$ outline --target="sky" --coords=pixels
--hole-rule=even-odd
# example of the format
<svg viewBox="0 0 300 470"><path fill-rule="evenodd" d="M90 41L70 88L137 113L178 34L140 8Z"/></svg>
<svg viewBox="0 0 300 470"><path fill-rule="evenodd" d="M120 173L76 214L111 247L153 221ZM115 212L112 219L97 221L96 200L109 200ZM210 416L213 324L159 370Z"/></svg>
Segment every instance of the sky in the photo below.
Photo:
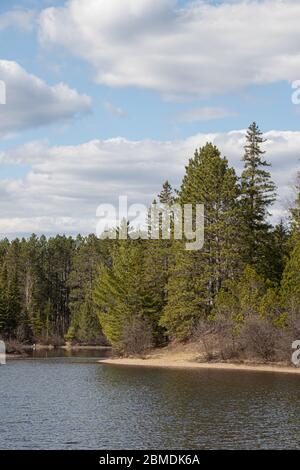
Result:
<svg viewBox="0 0 300 470"><path fill-rule="evenodd" d="M228 1L180 0L0 0L0 81L6 85L6 103L0 105L0 236L21 236L29 234L90 233L96 230L96 211L99 204L115 204L119 195L128 195L129 202L149 204L158 193L164 180L168 179L175 187L179 185L187 162L196 148L210 141L215 143L240 174L245 130L252 121L256 120L268 139L265 145L267 159L272 163L272 174L278 186L278 200L272 210L274 220L285 216L293 198L292 187L296 173L300 168L300 100L292 100L296 81L300 79L300 2L296 0L232 0Z"/></svg>

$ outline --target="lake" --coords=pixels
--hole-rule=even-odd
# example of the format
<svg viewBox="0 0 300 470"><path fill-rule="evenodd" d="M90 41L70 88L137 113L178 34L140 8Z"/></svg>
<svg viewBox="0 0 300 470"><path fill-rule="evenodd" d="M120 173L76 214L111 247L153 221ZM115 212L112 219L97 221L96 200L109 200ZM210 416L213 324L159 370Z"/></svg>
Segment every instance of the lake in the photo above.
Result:
<svg viewBox="0 0 300 470"><path fill-rule="evenodd" d="M0 449L196 449L276 449L300 448L300 377L284 374L213 370L174 370L104 365L96 362L99 352L84 351L76 354L63 352L63 357L53 357L53 351L46 357L9 361L7 365L0 367Z"/></svg>

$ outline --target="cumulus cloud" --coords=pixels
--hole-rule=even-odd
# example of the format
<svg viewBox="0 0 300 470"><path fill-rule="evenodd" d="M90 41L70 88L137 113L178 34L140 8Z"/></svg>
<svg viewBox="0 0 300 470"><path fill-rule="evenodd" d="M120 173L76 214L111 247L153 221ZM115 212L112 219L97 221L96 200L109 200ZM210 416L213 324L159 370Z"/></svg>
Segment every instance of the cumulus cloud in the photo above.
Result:
<svg viewBox="0 0 300 470"><path fill-rule="evenodd" d="M150 203L160 190L162 182L168 178L175 186L179 185L184 172L184 167L196 148L203 145L209 140L216 144L229 159L230 164L236 167L238 174L241 170L242 164L240 160L243 150L245 130L224 133L208 134L198 134L183 140L171 141L156 141L152 140L132 141L120 138L105 140L95 140L76 146L49 147L46 142L32 142L17 148L0 153L0 165L22 165L31 166L25 177L1 181L0 214L0 233L4 234L29 232L62 233L95 232L97 220L95 216L98 205L102 203L116 204L119 195L127 195L130 203ZM267 156L273 165L272 174L279 187L279 200L274 209L274 214L278 216L283 214L287 201L291 196L290 186L299 167L300 132L271 131L265 134L268 140L266 144Z"/></svg>
<svg viewBox="0 0 300 470"><path fill-rule="evenodd" d="M78 115L90 112L91 108L91 101L88 96L79 94L76 90L72 89L62 82L51 87L36 76L28 73L17 63L12 61L0 60L0 80L5 83L6 89L6 105L0 106L0 136L8 135L22 130L68 120Z"/></svg>
<svg viewBox="0 0 300 470"><path fill-rule="evenodd" d="M298 0L239 0L215 4L204 0L190 0L183 6L179 0L113 0L69 0L64 7L44 9L39 18L39 35L42 43L62 45L94 66L96 82L112 86L134 86L158 90L167 98L177 98L183 95L202 96L235 90L255 84L266 84L284 80L289 81L299 78L300 58L299 50L300 34L299 22L300 4Z"/></svg>

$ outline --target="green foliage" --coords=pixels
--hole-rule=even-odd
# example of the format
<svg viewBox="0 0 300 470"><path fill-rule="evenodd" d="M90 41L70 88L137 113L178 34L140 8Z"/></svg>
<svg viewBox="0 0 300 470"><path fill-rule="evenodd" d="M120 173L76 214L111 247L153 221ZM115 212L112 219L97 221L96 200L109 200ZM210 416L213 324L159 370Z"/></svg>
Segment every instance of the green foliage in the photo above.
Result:
<svg viewBox="0 0 300 470"><path fill-rule="evenodd" d="M169 181L164 181L162 189L158 196L159 200L160 203L163 204L170 205L174 203L175 199L173 189Z"/></svg>
<svg viewBox="0 0 300 470"><path fill-rule="evenodd" d="M296 194L295 206L291 209L292 222L292 226L297 235L299 236L300 232L300 172L298 172L297 177L296 186L295 184Z"/></svg>
<svg viewBox="0 0 300 470"><path fill-rule="evenodd" d="M103 262L107 262L109 257L107 240L99 241L93 234L85 238L80 236L77 237L74 250L71 261L72 266L68 282L68 286L70 291L69 298L69 305L71 316L71 323L66 337L68 341L75 340L85 343L103 341L102 331L96 310L96 306L93 297L93 291L96 278L98 274L98 267Z"/></svg>
<svg viewBox="0 0 300 470"><path fill-rule="evenodd" d="M259 307L259 313L261 318L269 320L275 324L279 326L283 325L284 319L285 317L282 305L281 293L279 288L269 288L264 295L261 300Z"/></svg>
<svg viewBox="0 0 300 470"><path fill-rule="evenodd" d="M164 309L161 324L166 327L169 335L180 340L189 336L194 324L200 317L205 318L209 315L215 298L226 279L233 278L240 273L242 266L242 256L240 238L243 221L239 199L239 189L237 177L233 168L229 168L227 159L221 157L219 150L209 143L195 153L194 158L190 159L179 193L179 201L181 205L188 204L205 204L205 241L203 249L189 253L185 249L185 245L181 242L174 244L174 259L175 263L170 270L170 275L167 288L168 303Z"/></svg>
<svg viewBox="0 0 300 470"><path fill-rule="evenodd" d="M275 190L262 149L264 138L254 122L247 131L244 160L244 170L240 179L216 146L210 143L199 149L189 161L179 190L174 190L166 180L156 203L163 215L156 221L158 231L162 232L162 220L170 218L168 239L142 240L136 232L134 241L99 239L93 235L74 238L59 235L51 238L32 236L28 239L0 240L0 336L27 341L50 341L54 338L89 343L109 341L120 352L143 354L150 346L164 343L167 338L179 341L187 340L201 323L203 331L219 335L223 358L231 357L238 349L236 339L242 331L249 351L255 349L255 337L259 334L259 355L271 357L267 342L268 334L279 339L283 331L294 331L292 327L300 316L300 184L298 188L299 196L293 209L291 227L286 227L283 222L272 228L268 220L268 210L275 197ZM174 240L176 216L171 209L175 202L183 208L185 204L205 204L204 226L205 230L204 245L201 250L186 251L186 240ZM231 345L228 350L227 339Z"/></svg>
<svg viewBox="0 0 300 470"><path fill-rule="evenodd" d="M300 314L300 240L295 242L293 250L287 263L283 274L282 285L282 296L285 306L290 313L295 313Z"/></svg>
<svg viewBox="0 0 300 470"><path fill-rule="evenodd" d="M276 187L271 178L270 172L265 169L271 165L263 158L264 152L261 147L265 140L262 133L254 121L247 130L246 139L245 151L243 159L244 163L244 170L241 177L242 195L242 201L246 230L244 235L244 239L246 247L246 261L254 266L257 271L264 274L265 262L265 246L268 245L268 232L270 227L266 217L269 215L269 208L276 198Z"/></svg>
<svg viewBox="0 0 300 470"><path fill-rule="evenodd" d="M126 323L134 317L142 317L144 304L144 293L141 281L142 277L143 254L140 242L133 242L121 241L113 247L111 266L101 266L99 277L95 285L94 298L97 306L100 321L104 334L116 349L118 348Z"/></svg>
<svg viewBox="0 0 300 470"><path fill-rule="evenodd" d="M78 237L75 241L71 237L59 236L47 239L43 235L39 238L34 234L27 240L21 240L17 239L10 242L6 239L0 241L0 333L5 337L17 338L21 341L50 341L52 337L64 338L77 311L84 310L83 303L87 302L88 296L92 299L92 289L87 282L91 280L91 271L95 273L100 258L106 260L107 242L98 240L95 236L87 237ZM97 335L102 338L100 327L96 313L89 310L83 314L85 325L90 325L87 332L85 326L85 339L90 332L92 339ZM98 248L99 256L95 256L91 246Z"/></svg>
<svg viewBox="0 0 300 470"><path fill-rule="evenodd" d="M174 263L170 270L170 275L167 287L167 302L163 310L162 316L160 320L160 325L166 329L169 336L180 341L186 339L190 336L194 323L200 315L201 309L201 298L197 290L197 280L195 276L195 268L194 264L195 260L194 252L186 252L182 241L178 241L173 244L174 256Z"/></svg>
<svg viewBox="0 0 300 470"><path fill-rule="evenodd" d="M229 319L233 320L237 323L243 323L246 318L256 315L260 310L261 300L266 292L266 285L264 279L256 273L253 267L247 265L239 280L235 281L229 280L224 286L215 299L215 303L213 312L215 316L222 315Z"/></svg>

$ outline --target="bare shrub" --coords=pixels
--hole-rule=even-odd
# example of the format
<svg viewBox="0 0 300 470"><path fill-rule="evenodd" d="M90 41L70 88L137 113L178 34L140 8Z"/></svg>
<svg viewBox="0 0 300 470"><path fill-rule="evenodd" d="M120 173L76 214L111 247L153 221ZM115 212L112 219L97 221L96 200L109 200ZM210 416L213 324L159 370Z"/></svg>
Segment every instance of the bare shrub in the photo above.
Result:
<svg viewBox="0 0 300 470"><path fill-rule="evenodd" d="M30 330L29 327L24 324L20 325L19 325L16 330L16 338L17 342L22 343L26 343L29 339L31 342L32 338L32 335Z"/></svg>
<svg viewBox="0 0 300 470"><path fill-rule="evenodd" d="M276 359L279 361L283 361L288 363L291 361L292 349L292 343L296 340L300 340L300 317L296 314L291 314L287 319L287 323L285 327L280 329L276 346Z"/></svg>
<svg viewBox="0 0 300 470"><path fill-rule="evenodd" d="M194 331L194 338L201 343L205 359L209 361L216 359L227 360L238 357L238 348L239 344L236 340L235 326L234 322L220 315L213 320L207 321L200 321L197 325Z"/></svg>
<svg viewBox="0 0 300 470"><path fill-rule="evenodd" d="M121 339L118 350L124 354L130 356L142 356L149 352L153 345L153 337L151 325L147 322L139 318L133 318L125 327Z"/></svg>
<svg viewBox="0 0 300 470"><path fill-rule="evenodd" d="M297 314L292 314L288 317L287 326L293 339L293 340L300 339L300 315L296 313Z"/></svg>
<svg viewBox="0 0 300 470"><path fill-rule="evenodd" d="M201 344L201 352L205 361L220 360L228 361L233 359L242 360L256 360L266 362L273 361L289 363L291 359L293 341L300 339L300 315L292 315L286 318L286 322L281 325L274 325L272 321L255 316L247 318L242 326L231 320L221 315L219 315L212 320L208 321L200 321L196 326L194 330L193 339Z"/></svg>
<svg viewBox="0 0 300 470"><path fill-rule="evenodd" d="M246 320L241 330L239 339L242 347L250 358L255 358L263 360L264 362L271 361L276 359L276 350L278 345L279 335L279 330L267 320L254 317Z"/></svg>
<svg viewBox="0 0 300 470"><path fill-rule="evenodd" d="M25 354L24 351L24 345L15 339L10 339L5 341L6 351L7 354L21 354L21 355Z"/></svg>
<svg viewBox="0 0 300 470"><path fill-rule="evenodd" d="M59 347L63 346L65 344L65 340L61 336L54 334L52 335L47 336L49 337L42 337L38 338L37 342L42 345L48 346Z"/></svg>
<svg viewBox="0 0 300 470"><path fill-rule="evenodd" d="M193 334L193 338L197 341L199 341L202 346L203 351L205 360L210 361L216 358L216 342L214 336L214 326L212 322L206 322L201 320L197 324L194 329Z"/></svg>
<svg viewBox="0 0 300 470"><path fill-rule="evenodd" d="M217 339L219 352L221 359L226 360L237 358L239 354L239 343L236 339L236 325L233 321L222 316L218 316L214 321L215 325L215 332Z"/></svg>

